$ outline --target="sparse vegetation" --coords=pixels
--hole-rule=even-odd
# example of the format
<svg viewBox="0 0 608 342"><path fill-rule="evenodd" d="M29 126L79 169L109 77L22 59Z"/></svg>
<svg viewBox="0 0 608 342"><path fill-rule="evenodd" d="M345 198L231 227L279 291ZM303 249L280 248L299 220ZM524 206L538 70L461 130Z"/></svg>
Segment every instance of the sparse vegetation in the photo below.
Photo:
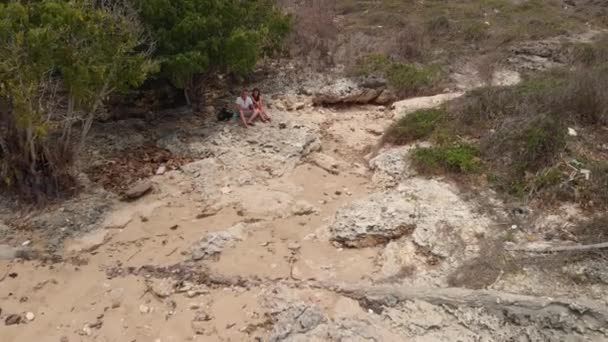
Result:
<svg viewBox="0 0 608 342"><path fill-rule="evenodd" d="M421 173L428 174L451 173L462 174L466 174L479 171L481 167L478 157L479 153L478 149L473 145L462 143L430 147L419 147L413 150L412 158L415 166Z"/></svg>
<svg viewBox="0 0 608 342"><path fill-rule="evenodd" d="M358 63L356 69L356 73L360 75L368 76L372 75L384 77L395 90L402 95L413 95L423 93L429 91L438 82L440 73L439 68L432 66L422 66L396 61L384 55L372 54L361 59Z"/></svg>
<svg viewBox="0 0 608 342"><path fill-rule="evenodd" d="M383 137L383 143L399 145L407 144L420 139L428 138L435 129L438 123L446 113L440 109L429 109L427 110L420 110L410 114L406 115L390 126L385 133Z"/></svg>
<svg viewBox="0 0 608 342"><path fill-rule="evenodd" d="M410 143L418 139L429 139L435 143L434 147L416 149L413 154L414 163L421 172L433 174L443 173L464 174L483 169L487 173L487 178L496 189L508 194L527 199L541 198L549 202L560 201L574 201L588 208L608 207L608 178L605 154L598 146L608 142L602 127L608 123L608 69L604 60L595 58L605 48L606 40L602 39L583 49L595 52L587 52L574 69L555 69L529 76L519 85L507 87L482 87L449 104L439 120L430 112L422 111L401 119L387 130L383 142L394 144ZM589 138L567 135L574 128Z"/></svg>

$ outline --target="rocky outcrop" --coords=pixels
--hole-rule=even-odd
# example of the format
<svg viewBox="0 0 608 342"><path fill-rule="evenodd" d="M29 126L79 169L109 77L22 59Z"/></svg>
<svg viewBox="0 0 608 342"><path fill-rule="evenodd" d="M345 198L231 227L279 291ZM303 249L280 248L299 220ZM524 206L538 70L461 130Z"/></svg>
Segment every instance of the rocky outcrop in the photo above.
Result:
<svg viewBox="0 0 608 342"><path fill-rule="evenodd" d="M232 192L239 187L265 182L273 178L279 177L292 170L300 163L303 158L320 149L320 139L319 128L315 125L292 121L288 122L277 122L259 129L255 128L245 130L241 127L227 126L222 130L218 130L204 139L201 143L207 147L211 157L182 166L182 170L191 178L195 192L201 193L201 200L208 201L213 201Z"/></svg>
<svg viewBox="0 0 608 342"><path fill-rule="evenodd" d="M387 89L386 81L382 79L374 78L348 79L344 78L335 81L321 88L313 97L313 103L316 105L357 105L374 103L386 105L395 100L395 96L391 91Z"/></svg>
<svg viewBox="0 0 608 342"><path fill-rule="evenodd" d="M335 221L330 227L331 239L336 242L346 247L357 248L369 247L387 243L392 240L411 233L416 228L414 204L404 196L397 192L374 194L367 198L355 202L337 211Z"/></svg>

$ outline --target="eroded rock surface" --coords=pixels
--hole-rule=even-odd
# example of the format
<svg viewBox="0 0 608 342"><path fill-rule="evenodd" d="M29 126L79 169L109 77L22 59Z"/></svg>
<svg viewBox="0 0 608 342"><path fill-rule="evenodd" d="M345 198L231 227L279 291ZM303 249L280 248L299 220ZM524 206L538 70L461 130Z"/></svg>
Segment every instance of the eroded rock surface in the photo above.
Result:
<svg viewBox="0 0 608 342"><path fill-rule="evenodd" d="M344 246L358 248L380 245L412 232L416 226L414 202L397 191L387 193L377 193L337 210L335 221L330 227L332 240Z"/></svg>
<svg viewBox="0 0 608 342"><path fill-rule="evenodd" d="M215 232L207 234L191 248L191 259L196 261L210 258L217 255L227 248L242 240L244 236L247 225L248 224L240 223L224 231Z"/></svg>
<svg viewBox="0 0 608 342"><path fill-rule="evenodd" d="M384 105L395 99L390 93L382 94L386 88L386 81L382 79L369 78L355 79L349 79L343 78L335 81L323 87L314 95L313 102L316 105L349 105L374 103L380 96L380 100Z"/></svg>

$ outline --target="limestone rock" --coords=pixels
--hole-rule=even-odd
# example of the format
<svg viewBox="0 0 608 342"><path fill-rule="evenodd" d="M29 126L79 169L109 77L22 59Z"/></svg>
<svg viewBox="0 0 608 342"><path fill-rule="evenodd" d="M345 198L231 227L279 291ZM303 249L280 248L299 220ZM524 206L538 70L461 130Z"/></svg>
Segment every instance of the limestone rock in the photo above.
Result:
<svg viewBox="0 0 608 342"><path fill-rule="evenodd" d="M408 154L412 147L406 145L405 147L393 148L379 154L369 161L370 168L374 173L371 180L377 185L383 187L394 187L402 180L413 173L409 167L409 161Z"/></svg>
<svg viewBox="0 0 608 342"><path fill-rule="evenodd" d="M153 186L151 182L147 181L143 181L133 186L126 191L124 195L127 200L134 200L139 198L143 196L152 190Z"/></svg>
<svg viewBox="0 0 608 342"><path fill-rule="evenodd" d="M413 98L400 101L393 103L392 107L395 113L393 118L396 120L406 115L414 112L418 110L437 107L448 101L452 100L461 96L465 94L461 92L455 92L453 93L448 93L431 96Z"/></svg>
<svg viewBox="0 0 608 342"><path fill-rule="evenodd" d="M396 95L392 90L388 89L384 89L373 102L378 105L389 105L393 103L393 102L397 100L397 96Z"/></svg>
<svg viewBox="0 0 608 342"><path fill-rule="evenodd" d="M318 212L320 210L311 204L305 201L300 200L296 202L294 206L292 211L293 215L300 216L310 215Z"/></svg>
<svg viewBox="0 0 608 342"><path fill-rule="evenodd" d="M146 281L146 283L151 292L158 297L163 298L169 297L174 291L175 286L177 282L175 280L168 278L162 279L150 279Z"/></svg>
<svg viewBox="0 0 608 342"><path fill-rule="evenodd" d="M372 103L384 90L386 82L380 79L347 79L339 79L332 83L321 88L313 97L313 103L316 105L363 104Z"/></svg>
<svg viewBox="0 0 608 342"><path fill-rule="evenodd" d="M191 258L196 261L206 259L221 253L225 248L229 247L237 242L242 240L246 226L244 223L240 223L224 231L209 233L191 248Z"/></svg>
<svg viewBox="0 0 608 342"><path fill-rule="evenodd" d="M411 233L416 227L414 202L397 192L388 192L386 193L377 193L342 208L337 211L334 223L330 227L331 239L336 242L347 247L360 248L373 246L387 243L392 240Z"/></svg>
<svg viewBox="0 0 608 342"><path fill-rule="evenodd" d="M348 164L342 161L337 160L331 156L320 152L316 153L310 155L308 159L310 163L332 174L336 175L348 168Z"/></svg>

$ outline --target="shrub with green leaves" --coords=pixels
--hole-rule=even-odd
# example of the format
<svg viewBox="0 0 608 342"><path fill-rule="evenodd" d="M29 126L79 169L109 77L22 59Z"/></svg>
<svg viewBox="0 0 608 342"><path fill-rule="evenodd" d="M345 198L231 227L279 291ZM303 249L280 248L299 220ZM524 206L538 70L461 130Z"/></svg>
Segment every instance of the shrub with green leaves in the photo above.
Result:
<svg viewBox="0 0 608 342"><path fill-rule="evenodd" d="M387 143L399 145L407 144L417 140L427 138L432 134L440 120L444 117L445 113L442 109L422 109L404 116L390 126L385 132L383 138L383 143Z"/></svg>
<svg viewBox="0 0 608 342"><path fill-rule="evenodd" d="M380 76L386 78L391 86L398 92L404 95L412 95L420 93L430 88L439 80L440 72L438 68L433 66L422 66L396 61L382 54L370 54L358 61L356 69L357 74L365 76Z"/></svg>
<svg viewBox="0 0 608 342"><path fill-rule="evenodd" d="M479 157L479 150L473 145L462 143L455 143L450 145L427 147L419 147L413 150L412 157L415 166L419 172L426 174L454 173L461 174L465 174L477 172L481 169L481 163Z"/></svg>
<svg viewBox="0 0 608 342"><path fill-rule="evenodd" d="M88 132L96 114L109 94L141 84L154 67L145 50L146 42L136 17L129 8L116 5L102 8L96 6L96 2L87 0L70 1L54 0L14 1L0 3L0 103L4 104L0 110L0 184L2 188L16 191L30 198L61 192L71 185L72 165L75 155Z"/></svg>
<svg viewBox="0 0 608 342"><path fill-rule="evenodd" d="M252 70L262 55L276 49L289 31L290 25L289 18L282 15L273 0L242 1L236 0L136 0L144 22L148 26L157 45L156 55L161 60L161 75L178 87L187 90L187 94L195 105L195 110L200 110L203 88L206 81L211 75L220 72L229 72L242 75Z"/></svg>

